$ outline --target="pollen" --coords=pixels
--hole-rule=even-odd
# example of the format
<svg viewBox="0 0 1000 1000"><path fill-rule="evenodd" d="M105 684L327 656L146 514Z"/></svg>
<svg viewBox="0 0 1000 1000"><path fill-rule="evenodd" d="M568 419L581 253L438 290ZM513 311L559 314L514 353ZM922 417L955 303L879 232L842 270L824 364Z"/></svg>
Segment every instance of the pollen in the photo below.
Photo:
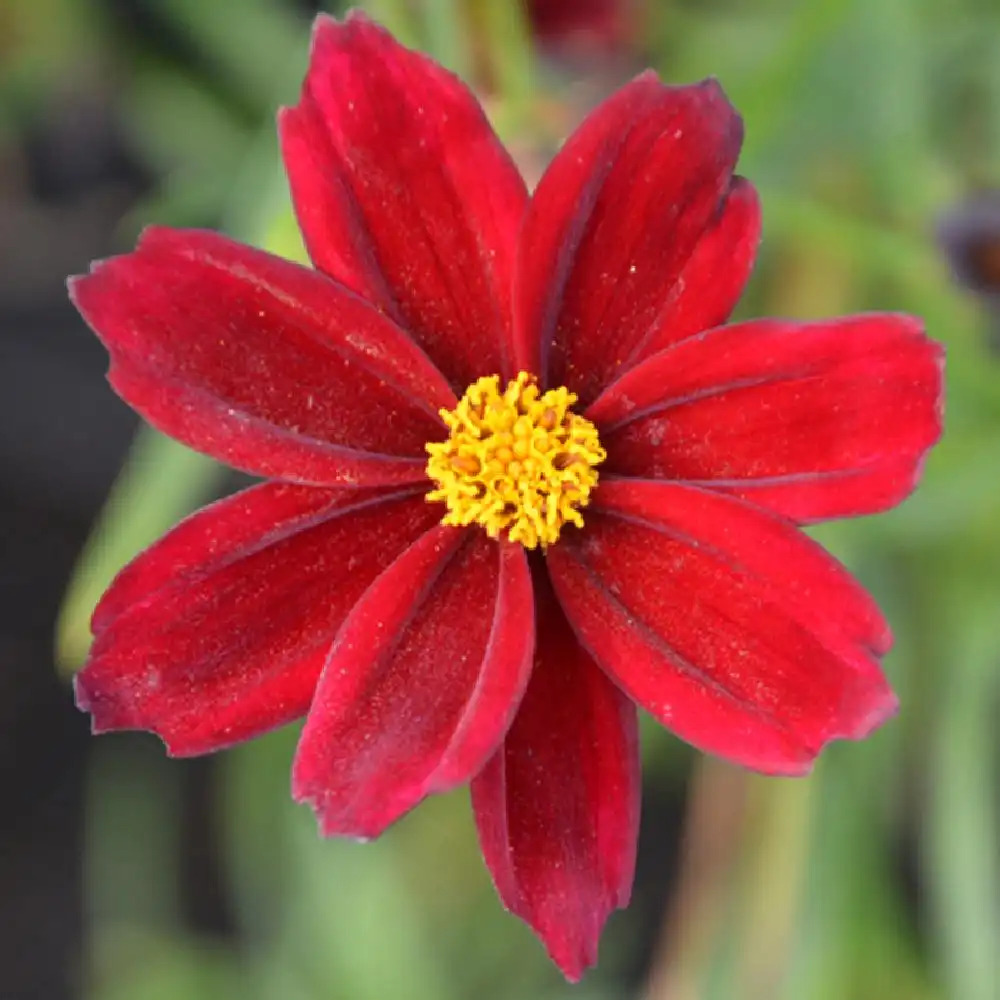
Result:
<svg viewBox="0 0 1000 1000"><path fill-rule="evenodd" d="M523 371L500 392L500 376L484 376L472 384L454 409L439 411L451 434L445 442L426 444L429 459L426 473L438 485L425 499L448 505L442 523L457 526L481 525L491 537L517 542L529 549L555 544L565 523L583 527L581 508L587 506L599 479L596 467L607 458L594 424L570 410L578 397L563 387L540 392L535 377Z"/></svg>

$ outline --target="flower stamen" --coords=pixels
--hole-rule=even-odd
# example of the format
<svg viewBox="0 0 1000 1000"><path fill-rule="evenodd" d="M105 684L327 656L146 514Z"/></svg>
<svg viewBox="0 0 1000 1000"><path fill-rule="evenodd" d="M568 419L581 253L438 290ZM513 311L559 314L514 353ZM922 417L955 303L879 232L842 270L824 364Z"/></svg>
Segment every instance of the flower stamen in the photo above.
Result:
<svg viewBox="0 0 1000 1000"><path fill-rule="evenodd" d="M500 392L500 376L484 376L472 384L454 409L439 411L451 434L445 442L426 444L429 459L426 473L438 486L425 497L430 502L444 502L448 508L442 523L459 527L479 523L493 539L503 535L529 549L555 544L566 521L582 528L581 508L586 506L598 481L596 466L606 459L595 425L570 410L578 397L563 387L540 393L535 377L523 371Z"/></svg>

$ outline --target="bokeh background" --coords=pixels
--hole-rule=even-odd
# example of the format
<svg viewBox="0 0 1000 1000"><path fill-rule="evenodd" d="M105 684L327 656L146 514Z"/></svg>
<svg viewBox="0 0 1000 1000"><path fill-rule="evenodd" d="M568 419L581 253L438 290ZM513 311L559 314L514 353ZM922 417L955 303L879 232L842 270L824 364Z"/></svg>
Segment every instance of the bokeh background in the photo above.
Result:
<svg viewBox="0 0 1000 1000"><path fill-rule="evenodd" d="M902 714L867 743L834 745L808 780L765 780L701 757L652 725L644 728L644 811L634 905L611 919L598 968L577 988L564 984L526 928L500 911L479 856L464 791L426 803L373 845L320 841L310 814L288 797L292 729L208 760L168 761L154 737L131 734L92 739L71 700L68 678L86 651L88 612L114 570L186 511L238 484L226 471L139 426L103 383L104 353L65 301L63 279L95 258L129 249L143 223L208 226L288 256L301 256L273 132L275 107L295 102L315 3L297 0L0 0L0 998L119 1000L467 1000L611 1000L996 1000L1000 995L1000 361L997 350L1000 238L977 207L948 239L951 261L934 234L973 195L986 207L1000 181L1000 9L995 0L538 0L373 0L363 5L408 43L423 48L470 80L531 179L590 105L646 64L674 83L716 74L747 121L742 171L760 186L766 218L761 260L740 313L816 317L875 308L918 312L949 351L947 430L916 496L892 514L818 530L885 606L898 638L886 666L902 697Z"/></svg>

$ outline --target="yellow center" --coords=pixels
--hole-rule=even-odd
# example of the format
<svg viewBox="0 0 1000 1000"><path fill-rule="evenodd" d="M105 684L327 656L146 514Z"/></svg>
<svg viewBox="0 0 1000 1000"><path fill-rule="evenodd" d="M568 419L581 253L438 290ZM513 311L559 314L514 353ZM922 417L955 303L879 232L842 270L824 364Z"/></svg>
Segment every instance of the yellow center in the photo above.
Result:
<svg viewBox="0 0 1000 1000"><path fill-rule="evenodd" d="M458 526L481 524L493 539L504 533L507 539L530 549L555 543L566 521L582 528L581 508L587 505L598 480L596 466L607 458L594 424L569 410L578 397L563 387L540 393L534 376L522 371L501 393L499 376L482 377L472 384L454 409L439 411L451 434L445 442L427 444L429 477L438 484L426 500L446 502L448 509L442 523Z"/></svg>

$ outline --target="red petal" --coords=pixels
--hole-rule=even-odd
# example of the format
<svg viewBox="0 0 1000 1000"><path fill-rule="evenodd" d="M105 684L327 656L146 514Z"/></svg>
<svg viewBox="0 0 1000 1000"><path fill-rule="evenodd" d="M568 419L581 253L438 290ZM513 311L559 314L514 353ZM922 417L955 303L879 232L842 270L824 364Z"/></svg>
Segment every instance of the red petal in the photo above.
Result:
<svg viewBox="0 0 1000 1000"><path fill-rule="evenodd" d="M604 477L594 497L594 509L668 530L673 537L714 554L763 583L781 607L813 632L845 649L852 646L883 655L893 645L890 627L872 598L832 555L788 521L740 499L684 483Z"/></svg>
<svg viewBox="0 0 1000 1000"><path fill-rule="evenodd" d="M622 367L627 368L680 340L726 322L739 300L753 268L761 230L761 211L759 198L752 184L742 177L735 177L726 201L720 207L718 216L704 233L663 303L655 320L642 340L638 342Z"/></svg>
<svg viewBox="0 0 1000 1000"><path fill-rule="evenodd" d="M317 266L356 290L407 328L460 392L479 375L496 372L511 377L510 290L516 237L527 199L523 182L473 96L458 79L422 55L401 47L382 29L356 12L342 24L323 16L316 21L310 67L299 105L282 113L279 127L293 198L309 251Z"/></svg>
<svg viewBox="0 0 1000 1000"><path fill-rule="evenodd" d="M602 442L609 452L606 471L643 477L684 480L731 492L801 522L880 511L903 500L915 486L925 453L941 434L942 349L924 336L920 321L908 316L874 314L809 324L764 320L714 329L676 344L623 375L586 412L600 426Z"/></svg>
<svg viewBox="0 0 1000 1000"><path fill-rule="evenodd" d="M742 137L741 121L714 80L690 87L666 88L649 72L632 82L598 108L566 143L544 175L532 199L521 237L515 301L516 342L520 367L546 373L549 384L566 384L588 404L628 358L641 353L644 342L675 317L725 314L732 305L734 284L742 284L757 235L730 231L755 224L747 218L746 189L741 186L732 218L724 206ZM711 279L725 248L718 246L720 228L733 242L733 273L716 286ZM689 304L683 287L690 266L695 295L708 300ZM693 257L701 239L709 239L700 261Z"/></svg>
<svg viewBox="0 0 1000 1000"><path fill-rule="evenodd" d="M504 905L533 928L566 976L575 981L596 961L599 935L610 912L628 903L633 877L639 813L640 778L635 707L604 675L576 641L546 579L536 578L538 642L531 679L521 707L501 748L470 786L484 856Z"/></svg>
<svg viewBox="0 0 1000 1000"><path fill-rule="evenodd" d="M861 738L895 711L896 701L871 650L884 651L891 639L878 611L838 564L785 522L738 501L672 483L603 482L583 532L572 532L548 553L554 587L581 641L616 681L668 728L696 746L746 766L769 773L802 774L825 743L834 738Z"/></svg>
<svg viewBox="0 0 1000 1000"><path fill-rule="evenodd" d="M341 621L373 578L440 516L418 493L376 494L371 491L321 489L281 484L262 484L195 513L121 572L94 614L95 641L88 664L76 678L79 707L92 713L95 731L146 729L158 733L174 755L198 754L230 745L295 719L307 711L320 672Z"/></svg>
<svg viewBox="0 0 1000 1000"><path fill-rule="evenodd" d="M454 405L454 396L438 371L398 328L359 298L318 273L211 233L148 229L135 253L98 263L91 275L73 280L73 301L112 354L110 380L120 395L160 430L225 462L257 474L319 484L372 485L422 481L425 463L424 444L444 434L437 409Z"/></svg>
<svg viewBox="0 0 1000 1000"><path fill-rule="evenodd" d="M527 682L534 641L531 580L523 547L493 542L480 530L463 531L438 525L414 544L371 586L345 622L325 668L298 749L293 770L293 795L313 805L325 835L376 836L428 794L466 783L485 763L507 730Z"/></svg>

